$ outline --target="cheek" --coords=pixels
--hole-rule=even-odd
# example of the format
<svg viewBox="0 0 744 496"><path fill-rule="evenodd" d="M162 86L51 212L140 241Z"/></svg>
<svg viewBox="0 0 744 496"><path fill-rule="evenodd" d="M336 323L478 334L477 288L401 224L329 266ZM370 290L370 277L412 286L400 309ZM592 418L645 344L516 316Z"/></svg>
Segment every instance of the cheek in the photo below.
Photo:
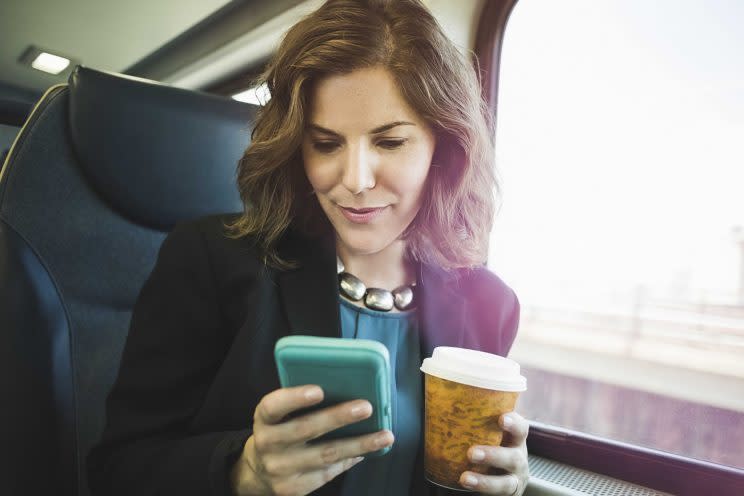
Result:
<svg viewBox="0 0 744 496"><path fill-rule="evenodd" d="M322 161L310 157L303 153L303 164L306 176L314 191L319 192L324 192L328 190L333 186L335 174L332 167L330 167Z"/></svg>
<svg viewBox="0 0 744 496"><path fill-rule="evenodd" d="M411 203L418 201L419 197L425 186L430 168L430 157L418 155L404 162L408 165L405 167L393 167L391 171L388 175L388 182L393 190Z"/></svg>

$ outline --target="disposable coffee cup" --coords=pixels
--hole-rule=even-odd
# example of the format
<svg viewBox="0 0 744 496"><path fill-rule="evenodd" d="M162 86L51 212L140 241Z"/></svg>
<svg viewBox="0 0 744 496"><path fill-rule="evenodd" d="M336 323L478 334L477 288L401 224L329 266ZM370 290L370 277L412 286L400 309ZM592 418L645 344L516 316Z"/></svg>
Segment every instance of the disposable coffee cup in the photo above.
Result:
<svg viewBox="0 0 744 496"><path fill-rule="evenodd" d="M425 373L425 423L424 427L425 443L425 478L432 483L450 489L472 493L459 484L460 475L466 470L486 474L490 473L489 465L470 463L467 453L472 445L498 446L501 442L503 432L498 422L500 415L514 410L519 393L526 390L526 379L520 373L520 367L517 362L497 355L463 348L437 347L430 358L424 360L420 370Z"/></svg>

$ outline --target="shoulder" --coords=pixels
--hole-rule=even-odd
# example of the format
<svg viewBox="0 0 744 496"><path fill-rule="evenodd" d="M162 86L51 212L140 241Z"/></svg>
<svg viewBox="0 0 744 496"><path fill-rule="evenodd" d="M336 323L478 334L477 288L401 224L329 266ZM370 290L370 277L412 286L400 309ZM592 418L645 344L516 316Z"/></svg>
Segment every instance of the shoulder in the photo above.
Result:
<svg viewBox="0 0 744 496"><path fill-rule="evenodd" d="M239 219L241 213L226 213L207 216L178 223L168 235L166 241L189 245L200 244L205 244L210 251L228 252L237 252L244 256L247 252L252 252L257 258L262 258L258 246L258 238L254 236L245 236L238 238L231 236L228 231L228 225ZM320 243L316 240L305 236L293 226L289 226L279 239L278 246L281 250L289 252L299 250L305 251Z"/></svg>
<svg viewBox="0 0 744 496"><path fill-rule="evenodd" d="M467 269L459 269L457 274L458 288L469 301L479 306L497 304L502 308L510 309L519 306L518 299L513 289L506 284L500 277L486 267L478 267Z"/></svg>
<svg viewBox="0 0 744 496"><path fill-rule="evenodd" d="M177 223L164 240L160 250L159 261L165 261L170 260L181 265L196 265L200 268L208 267L217 275L225 271L242 267L252 272L256 272L264 266L255 239L248 237L236 239L228 235L227 225L238 218L239 214L217 214Z"/></svg>
<svg viewBox="0 0 744 496"><path fill-rule="evenodd" d="M238 219L240 214L236 213L226 213L207 216L181 222L175 225L164 241L165 244L176 244L183 248L195 248L199 246L208 251L223 254L232 250L242 252L251 251L257 254L256 239L251 237L236 238L229 236L227 225Z"/></svg>
<svg viewBox="0 0 744 496"><path fill-rule="evenodd" d="M191 262L200 266L209 265L217 279L234 279L237 274L273 274L275 270L266 265L264 254L256 236L232 237L228 231L228 225L239 219L241 213L227 213L207 216L179 223L173 229L166 238L161 249L161 256L165 254L178 259L183 263ZM278 242L277 247L283 257L291 260L308 258L312 264L315 260L310 254L314 254L321 245L320 241L305 236L292 225L283 234Z"/></svg>
<svg viewBox="0 0 744 496"><path fill-rule="evenodd" d="M469 320L473 328L478 349L507 357L518 331L520 316L520 305L516 294L500 277L486 268L462 270L459 279L459 289L465 298L469 315Z"/></svg>
<svg viewBox="0 0 744 496"><path fill-rule="evenodd" d="M180 222L176 224L166 238L167 241L176 242L183 244L192 244L208 242L213 243L229 239L226 233L226 224L237 219L239 214L217 214Z"/></svg>

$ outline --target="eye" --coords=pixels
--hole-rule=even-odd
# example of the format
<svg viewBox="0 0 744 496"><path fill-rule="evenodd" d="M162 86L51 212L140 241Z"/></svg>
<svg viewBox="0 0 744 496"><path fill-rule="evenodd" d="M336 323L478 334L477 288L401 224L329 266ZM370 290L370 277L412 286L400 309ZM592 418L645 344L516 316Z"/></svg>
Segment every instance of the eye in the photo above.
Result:
<svg viewBox="0 0 744 496"><path fill-rule="evenodd" d="M389 150L393 150L397 149L401 147L406 143L407 139L385 139L380 141L376 144L384 149Z"/></svg>
<svg viewBox="0 0 744 496"><path fill-rule="evenodd" d="M317 151L321 153L330 153L336 150L339 146L338 142L332 141L314 141L313 144L313 148Z"/></svg>

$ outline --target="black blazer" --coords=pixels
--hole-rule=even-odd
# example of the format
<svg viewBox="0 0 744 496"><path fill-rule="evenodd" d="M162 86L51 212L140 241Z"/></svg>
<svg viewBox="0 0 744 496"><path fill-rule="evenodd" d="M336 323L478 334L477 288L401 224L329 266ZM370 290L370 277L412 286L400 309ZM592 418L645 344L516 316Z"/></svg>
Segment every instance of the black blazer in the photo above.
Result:
<svg viewBox="0 0 744 496"><path fill-rule="evenodd" d="M88 455L89 483L95 495L199 495L230 495L228 471L239 456L251 429L254 410L262 396L280 387L273 358L273 345L282 336L299 333L341 337L334 247L289 232L280 243L280 253L301 262L299 270L279 271L266 267L250 239L232 240L223 235L224 216L213 216L177 226L163 242L154 270L144 285L135 306L117 380L108 397L106 426L101 440ZM513 291L486 269L447 272L421 264L418 274L422 356L430 356L434 347L444 345L472 348L506 356L514 339L519 320L519 304ZM411 488L412 495L430 493L424 478L421 445ZM313 494L339 495L343 474Z"/></svg>

